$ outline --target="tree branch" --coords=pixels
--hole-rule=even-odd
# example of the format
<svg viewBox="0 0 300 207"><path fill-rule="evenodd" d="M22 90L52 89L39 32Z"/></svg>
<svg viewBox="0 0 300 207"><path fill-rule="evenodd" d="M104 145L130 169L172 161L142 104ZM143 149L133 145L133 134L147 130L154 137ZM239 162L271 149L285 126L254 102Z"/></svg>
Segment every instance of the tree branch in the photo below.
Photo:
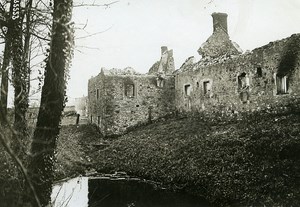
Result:
<svg viewBox="0 0 300 207"><path fill-rule="evenodd" d="M31 34L39 39L44 40L50 42L50 39L45 38L38 35L32 32L31 33Z"/></svg>
<svg viewBox="0 0 300 207"><path fill-rule="evenodd" d="M110 27L107 29L106 30L94 33L84 36L82 36L74 39L77 39L75 40L82 39L83 39L91 37L105 32L111 29L112 27L113 26Z"/></svg>
<svg viewBox="0 0 300 207"><path fill-rule="evenodd" d="M0 134L0 140L3 146L6 151L11 157L19 167L21 171L24 176L25 179L30 187L31 190L38 206L41 207L41 205L36 192L30 179L26 169L19 158L16 155L13 151L8 144L6 140L7 140L1 132ZM15 135L15 133L13 129L9 129L14 133ZM2 129L1 131L3 131Z"/></svg>
<svg viewBox="0 0 300 207"><path fill-rule="evenodd" d="M115 1L107 4L95 4L97 3L85 4L84 3L78 4L76 6L76 4L73 6L74 8L79 7L105 7L105 9L109 8L111 5L116 3L120 1L118 0L119 1Z"/></svg>

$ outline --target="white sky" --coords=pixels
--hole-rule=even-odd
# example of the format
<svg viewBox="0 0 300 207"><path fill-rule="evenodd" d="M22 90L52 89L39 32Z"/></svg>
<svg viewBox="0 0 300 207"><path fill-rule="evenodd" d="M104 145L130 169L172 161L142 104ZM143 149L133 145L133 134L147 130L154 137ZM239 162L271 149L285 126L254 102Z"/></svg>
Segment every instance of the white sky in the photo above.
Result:
<svg viewBox="0 0 300 207"><path fill-rule="evenodd" d="M101 67L112 68L124 68L129 66L142 73L146 73L155 62L160 59L160 46L166 46L174 51L175 68L179 68L188 57L194 56L197 60L201 57L196 53L199 47L212 33L212 21L211 12L224 12L228 14L228 26L230 38L241 46L243 51L250 50L276 40L284 38L296 33L300 33L300 0L121 0L107 8L103 7L78 7L73 9L73 19L77 26L87 24L84 31L79 31L75 34L76 38L103 31L102 33L86 38L76 40L76 47L72 66L70 70L70 78L68 86L68 94L71 98L80 97L87 94L87 85L89 77L98 75ZM93 0L97 3L102 4L112 2L115 0L108 1ZM89 1L84 0L85 4Z"/></svg>

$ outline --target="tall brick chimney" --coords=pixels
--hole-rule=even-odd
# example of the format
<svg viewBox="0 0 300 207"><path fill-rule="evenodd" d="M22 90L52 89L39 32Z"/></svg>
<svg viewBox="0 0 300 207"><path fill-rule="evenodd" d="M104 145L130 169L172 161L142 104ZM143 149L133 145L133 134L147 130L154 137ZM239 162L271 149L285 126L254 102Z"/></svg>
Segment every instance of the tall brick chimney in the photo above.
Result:
<svg viewBox="0 0 300 207"><path fill-rule="evenodd" d="M165 52L169 51L168 50L167 46L161 46L161 54L162 56Z"/></svg>
<svg viewBox="0 0 300 207"><path fill-rule="evenodd" d="M214 13L212 14L213 22L213 32L214 32L219 28L223 29L223 31L225 31L228 35L227 24L227 16L229 16L225 13Z"/></svg>

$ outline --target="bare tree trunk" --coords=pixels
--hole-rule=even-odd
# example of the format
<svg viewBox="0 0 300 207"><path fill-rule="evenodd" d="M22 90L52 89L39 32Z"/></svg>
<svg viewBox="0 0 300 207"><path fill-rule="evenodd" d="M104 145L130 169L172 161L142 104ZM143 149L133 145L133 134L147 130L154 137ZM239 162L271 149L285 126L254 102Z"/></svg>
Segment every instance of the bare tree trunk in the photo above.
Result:
<svg viewBox="0 0 300 207"><path fill-rule="evenodd" d="M37 125L34 133L31 151L32 155L28 170L42 206L46 206L50 201L53 179L54 152L56 147L56 142L59 133L61 117L65 102L66 74L66 70L69 64L70 60L71 47L73 44L73 32L72 25L70 24L72 12L72 0L54 0L53 22L50 49L50 53L46 63L44 84L42 88L42 92L41 103L38 116ZM32 205L36 206L35 200L31 200Z"/></svg>
<svg viewBox="0 0 300 207"><path fill-rule="evenodd" d="M28 87L27 80L28 72L26 68L24 68L23 59L22 25L22 21L21 10L20 6L21 0L15 0L11 2L10 11L12 15L12 23L11 27L12 31L11 35L12 39L12 62L13 70L12 68L13 80L13 84L15 92L14 97L14 116L15 118L14 123L14 127L17 133L15 137L15 141L14 145L16 153L20 153L21 144L28 136L27 127L26 114L28 107Z"/></svg>
<svg viewBox="0 0 300 207"><path fill-rule="evenodd" d="M11 16L13 14L9 12L8 18L2 21L0 21L1 23L1 27L5 27L7 28L6 33L4 31L5 39L5 44L2 63L1 68L1 77L0 98L0 125L2 125L3 126L6 122L7 117L8 97L8 92L9 72L9 66L11 59L12 46L11 44L12 40L11 35L12 29L11 31L12 20ZM1 13L1 15L6 16L5 13L4 8ZM12 12L12 5L10 5L10 11Z"/></svg>
<svg viewBox="0 0 300 207"><path fill-rule="evenodd" d="M9 33L7 33L7 37L5 39L5 46L4 50L3 59L1 70L1 75L2 73L1 80L1 86L0 91L1 89L0 96L0 124L2 125L5 123L4 118L5 120L7 116L8 96L8 67L10 62L11 56L11 42L9 36L8 38Z"/></svg>
<svg viewBox="0 0 300 207"><path fill-rule="evenodd" d="M32 24L31 17L31 11L33 2L32 0L28 0L26 7L26 20L24 38L24 44L23 59L24 69L27 70L28 75L27 78L27 89L28 95L29 97L30 85L30 73L31 75L29 56L30 58L30 47L31 29Z"/></svg>

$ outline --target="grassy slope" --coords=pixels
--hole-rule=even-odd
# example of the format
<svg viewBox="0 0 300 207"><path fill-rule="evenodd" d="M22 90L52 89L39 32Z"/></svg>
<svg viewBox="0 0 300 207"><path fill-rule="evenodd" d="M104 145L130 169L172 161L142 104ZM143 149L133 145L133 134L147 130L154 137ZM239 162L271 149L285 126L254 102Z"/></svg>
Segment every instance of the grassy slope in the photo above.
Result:
<svg viewBox="0 0 300 207"><path fill-rule="evenodd" d="M287 112L275 115L267 113L248 116L240 120L236 119L229 121L204 120L200 118L186 118L161 121L138 129L118 138L110 139L103 139L93 126L67 127L63 128L58 152L62 152L60 148L64 145L64 152L57 157L62 168L58 168L58 174L64 171L65 175L73 170L74 165L81 172L87 167L92 167L101 172L125 171L129 174L161 182L174 188L179 188L195 194L204 196L213 203L223 205L237 203L245 205L260 205L275 206L279 204L286 206L300 206L300 181L299 177L300 167L300 117L298 113Z"/></svg>

